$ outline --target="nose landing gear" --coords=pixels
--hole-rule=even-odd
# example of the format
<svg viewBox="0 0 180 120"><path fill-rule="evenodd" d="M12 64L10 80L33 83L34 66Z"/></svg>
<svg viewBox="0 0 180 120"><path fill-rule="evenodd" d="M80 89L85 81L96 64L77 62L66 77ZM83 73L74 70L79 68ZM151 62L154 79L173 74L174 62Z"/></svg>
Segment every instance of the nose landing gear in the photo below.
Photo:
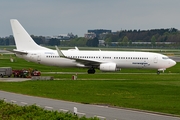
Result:
<svg viewBox="0 0 180 120"><path fill-rule="evenodd" d="M162 68L163 69L158 69L157 74L159 75L162 70L163 74L166 69Z"/></svg>
<svg viewBox="0 0 180 120"><path fill-rule="evenodd" d="M157 71L157 75L161 74L160 73L160 71Z"/></svg>

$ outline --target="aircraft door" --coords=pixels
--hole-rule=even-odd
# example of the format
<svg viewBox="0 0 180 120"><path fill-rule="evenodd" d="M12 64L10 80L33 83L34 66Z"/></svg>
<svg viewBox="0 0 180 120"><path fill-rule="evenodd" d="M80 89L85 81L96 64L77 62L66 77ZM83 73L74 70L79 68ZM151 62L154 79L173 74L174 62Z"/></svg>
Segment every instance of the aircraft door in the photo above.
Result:
<svg viewBox="0 0 180 120"><path fill-rule="evenodd" d="M158 56L154 56L154 63L158 63Z"/></svg>
<svg viewBox="0 0 180 120"><path fill-rule="evenodd" d="M37 54L37 62L40 63L41 59L41 55L39 54Z"/></svg>

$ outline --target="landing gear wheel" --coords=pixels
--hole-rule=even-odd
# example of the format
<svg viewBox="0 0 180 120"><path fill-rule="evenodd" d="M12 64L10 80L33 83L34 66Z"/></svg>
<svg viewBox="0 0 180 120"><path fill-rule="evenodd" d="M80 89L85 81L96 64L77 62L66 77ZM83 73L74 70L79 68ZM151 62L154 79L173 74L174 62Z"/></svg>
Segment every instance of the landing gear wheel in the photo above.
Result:
<svg viewBox="0 0 180 120"><path fill-rule="evenodd" d="M94 74L95 73L95 69L94 68L90 68L87 72L89 73L87 74Z"/></svg>
<svg viewBox="0 0 180 120"><path fill-rule="evenodd" d="M157 71L158 76L160 73L160 71Z"/></svg>

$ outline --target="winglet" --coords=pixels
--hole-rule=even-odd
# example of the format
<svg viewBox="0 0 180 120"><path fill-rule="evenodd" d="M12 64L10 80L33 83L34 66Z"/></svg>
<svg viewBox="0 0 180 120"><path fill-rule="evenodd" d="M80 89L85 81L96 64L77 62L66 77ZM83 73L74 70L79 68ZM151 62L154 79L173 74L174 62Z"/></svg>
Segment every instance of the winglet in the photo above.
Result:
<svg viewBox="0 0 180 120"><path fill-rule="evenodd" d="M59 56L61 57L65 57L65 56L60 49L56 46L55 47L57 51Z"/></svg>
<svg viewBox="0 0 180 120"><path fill-rule="evenodd" d="M75 46L75 50L79 51L78 47Z"/></svg>

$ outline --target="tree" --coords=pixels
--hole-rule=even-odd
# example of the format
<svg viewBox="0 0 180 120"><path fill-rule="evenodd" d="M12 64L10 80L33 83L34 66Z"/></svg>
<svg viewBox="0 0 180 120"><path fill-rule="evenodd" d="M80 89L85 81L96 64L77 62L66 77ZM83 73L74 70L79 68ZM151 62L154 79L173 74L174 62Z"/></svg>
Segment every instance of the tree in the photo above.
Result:
<svg viewBox="0 0 180 120"><path fill-rule="evenodd" d="M156 39L154 35L153 35L151 39L151 44L153 49L153 46L155 46Z"/></svg>
<svg viewBox="0 0 180 120"><path fill-rule="evenodd" d="M105 44L107 45L111 45L112 39L113 38L109 37L105 39Z"/></svg>
<svg viewBox="0 0 180 120"><path fill-rule="evenodd" d="M129 40L127 36L125 36L122 41L122 43L125 47L126 45L127 47Z"/></svg>
<svg viewBox="0 0 180 120"><path fill-rule="evenodd" d="M53 38L49 40L49 45L51 46L55 46L55 45L59 46L60 44L60 40L55 38Z"/></svg>
<svg viewBox="0 0 180 120"><path fill-rule="evenodd" d="M92 39L89 39L86 44L87 46L92 47L98 47L99 43L99 41L97 37L96 37Z"/></svg>
<svg viewBox="0 0 180 120"><path fill-rule="evenodd" d="M78 46L78 47L80 46L84 47L82 46L86 46L87 39L83 37L77 37L79 38L74 38L69 40L61 41L60 44L61 42L61 46L70 46L75 47L73 46Z"/></svg>

